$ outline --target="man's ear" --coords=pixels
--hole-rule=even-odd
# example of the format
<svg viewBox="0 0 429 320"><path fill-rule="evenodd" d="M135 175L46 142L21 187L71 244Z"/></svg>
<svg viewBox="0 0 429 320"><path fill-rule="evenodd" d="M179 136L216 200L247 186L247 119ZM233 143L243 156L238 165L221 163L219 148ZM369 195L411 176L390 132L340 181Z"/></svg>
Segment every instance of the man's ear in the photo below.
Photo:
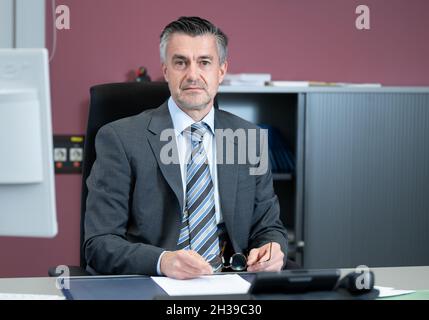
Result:
<svg viewBox="0 0 429 320"><path fill-rule="evenodd" d="M227 71L228 63L226 60L220 67L219 72L219 84L222 83L223 80L225 76Z"/></svg>
<svg viewBox="0 0 429 320"><path fill-rule="evenodd" d="M165 81L168 82L167 69L167 67L165 63L162 63L161 66L162 71Z"/></svg>

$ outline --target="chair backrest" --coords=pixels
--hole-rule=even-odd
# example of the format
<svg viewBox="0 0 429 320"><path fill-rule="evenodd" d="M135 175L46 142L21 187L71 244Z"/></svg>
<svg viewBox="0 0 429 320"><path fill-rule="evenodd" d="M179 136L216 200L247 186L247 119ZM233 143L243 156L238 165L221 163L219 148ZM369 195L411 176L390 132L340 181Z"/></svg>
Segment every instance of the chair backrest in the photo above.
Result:
<svg viewBox="0 0 429 320"><path fill-rule="evenodd" d="M130 82L126 83L114 83L97 85L90 88L90 104L86 135L85 139L82 178L81 206L80 243L80 267L86 268L86 262L83 245L85 234L84 226L86 206L86 201L88 192L86 181L91 171L94 162L96 158L95 145L95 138L98 131L103 125L116 120L138 114L147 109L158 107L167 100L170 95L167 83L163 82L149 82L145 83L135 82Z"/></svg>
<svg viewBox="0 0 429 320"><path fill-rule="evenodd" d="M90 88L90 104L86 135L85 139L82 178L81 206L80 241L80 265L84 270L86 267L86 262L83 244L85 236L84 226L86 207L86 201L88 192L86 181L91 171L94 162L96 158L95 145L95 138L98 131L103 125L116 120L138 114L145 110L158 107L168 99L170 93L166 82L129 82L127 83L113 83L97 85ZM213 107L217 108L217 99L215 98Z"/></svg>

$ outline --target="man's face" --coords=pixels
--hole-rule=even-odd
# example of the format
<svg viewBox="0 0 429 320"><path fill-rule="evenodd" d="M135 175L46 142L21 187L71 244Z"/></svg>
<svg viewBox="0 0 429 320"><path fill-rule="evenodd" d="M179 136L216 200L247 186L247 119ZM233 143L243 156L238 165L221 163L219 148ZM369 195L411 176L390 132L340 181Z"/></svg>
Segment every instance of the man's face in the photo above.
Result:
<svg viewBox="0 0 429 320"><path fill-rule="evenodd" d="M222 81L226 72L227 66L226 62L220 65L216 41L214 35L205 35L192 37L181 33L175 33L171 35L167 45L165 62L161 65L165 79L168 83L171 94L176 103L182 108L190 110L199 110L203 109L207 106L213 104L213 100L217 92L219 85Z"/></svg>

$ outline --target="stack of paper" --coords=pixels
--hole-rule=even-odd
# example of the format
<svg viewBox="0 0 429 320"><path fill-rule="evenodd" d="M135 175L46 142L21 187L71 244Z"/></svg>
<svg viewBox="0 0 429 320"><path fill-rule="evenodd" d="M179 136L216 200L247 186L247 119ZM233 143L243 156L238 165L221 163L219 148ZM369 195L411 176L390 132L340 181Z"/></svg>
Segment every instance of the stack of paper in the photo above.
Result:
<svg viewBox="0 0 429 320"><path fill-rule="evenodd" d="M380 298L396 296L413 293L416 291L410 290L398 290L391 287L384 287L376 286L373 288L379 290L379 293L378 298Z"/></svg>
<svg viewBox="0 0 429 320"><path fill-rule="evenodd" d="M53 295L37 294L9 293L0 293L0 300L65 300L65 296Z"/></svg>
<svg viewBox="0 0 429 320"><path fill-rule="evenodd" d="M270 81L266 83L268 86L285 87L308 87L314 82L308 81L286 81L280 80L278 81Z"/></svg>
<svg viewBox="0 0 429 320"><path fill-rule="evenodd" d="M265 73L243 73L239 74L227 74L224 79L224 80L221 85L228 85L249 86L265 86L265 83L271 81L271 74Z"/></svg>
<svg viewBox="0 0 429 320"><path fill-rule="evenodd" d="M229 275L225 274L226 275L216 275L202 276L194 279L184 280L178 280L166 277L152 277L153 280L165 291L171 296L194 295L209 295L232 294L243 294L247 293L250 287L250 283L236 274Z"/></svg>
<svg viewBox="0 0 429 320"><path fill-rule="evenodd" d="M350 87L361 87L364 88L379 87L383 86L379 83L357 83L335 82L312 81L286 81L280 80L278 81L272 81L266 82L267 86L284 87L308 87L319 86Z"/></svg>

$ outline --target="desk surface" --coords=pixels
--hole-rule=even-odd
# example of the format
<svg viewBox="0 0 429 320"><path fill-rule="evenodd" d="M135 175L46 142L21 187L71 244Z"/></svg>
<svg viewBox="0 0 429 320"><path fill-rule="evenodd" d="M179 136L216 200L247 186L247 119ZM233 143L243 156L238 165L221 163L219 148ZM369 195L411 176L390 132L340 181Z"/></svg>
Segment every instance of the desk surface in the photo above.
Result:
<svg viewBox="0 0 429 320"><path fill-rule="evenodd" d="M393 287L397 289L418 290L429 290L429 266L417 267L400 267L378 268L371 268L374 272L377 286ZM62 295L61 290L56 288L56 279L47 277L39 277L35 278L0 278L0 293L37 294ZM343 276L353 269L341 269L341 275ZM121 276L111 276L111 278L119 277Z"/></svg>

